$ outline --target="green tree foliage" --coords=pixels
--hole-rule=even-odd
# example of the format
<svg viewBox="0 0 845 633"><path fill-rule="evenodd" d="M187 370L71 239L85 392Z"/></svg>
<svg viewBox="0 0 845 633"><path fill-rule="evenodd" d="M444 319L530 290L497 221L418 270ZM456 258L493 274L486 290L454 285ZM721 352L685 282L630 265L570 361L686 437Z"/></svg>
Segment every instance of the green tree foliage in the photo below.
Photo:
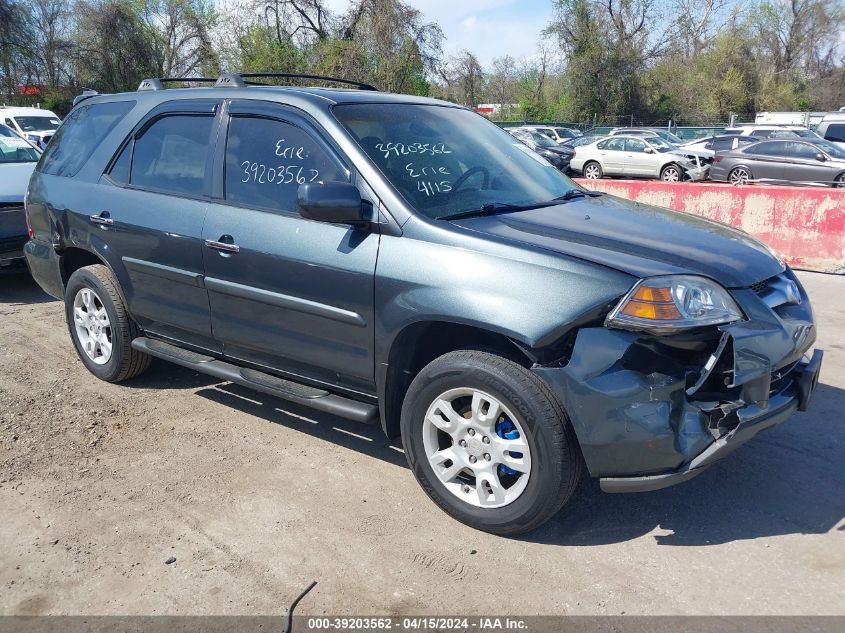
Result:
<svg viewBox="0 0 845 633"><path fill-rule="evenodd" d="M224 70L299 72L356 79L393 92L438 96L472 107L482 103L503 104L498 117L579 122L622 122L725 117L731 112L746 114L756 111L835 109L845 104L845 42L842 37L845 20L845 0L549 0L553 13L533 55L519 60L505 54L485 68L470 49L443 58L443 32L407 0L350 0L339 8L335 0L0 0L0 88L5 100L25 101L21 87L39 87L38 100L64 110L83 86L106 91L132 90L147 76L214 76Z"/></svg>

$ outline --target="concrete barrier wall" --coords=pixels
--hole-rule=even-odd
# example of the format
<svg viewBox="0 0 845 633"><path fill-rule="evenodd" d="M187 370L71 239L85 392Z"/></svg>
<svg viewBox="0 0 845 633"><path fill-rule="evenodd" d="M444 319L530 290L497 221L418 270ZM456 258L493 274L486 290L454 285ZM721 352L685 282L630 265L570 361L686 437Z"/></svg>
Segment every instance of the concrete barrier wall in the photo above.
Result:
<svg viewBox="0 0 845 633"><path fill-rule="evenodd" d="M635 201L698 215L738 227L763 241L784 257L791 266L804 269L845 274L845 189L754 185L738 186L714 183L666 183L658 181L593 180L575 179L583 186Z"/></svg>

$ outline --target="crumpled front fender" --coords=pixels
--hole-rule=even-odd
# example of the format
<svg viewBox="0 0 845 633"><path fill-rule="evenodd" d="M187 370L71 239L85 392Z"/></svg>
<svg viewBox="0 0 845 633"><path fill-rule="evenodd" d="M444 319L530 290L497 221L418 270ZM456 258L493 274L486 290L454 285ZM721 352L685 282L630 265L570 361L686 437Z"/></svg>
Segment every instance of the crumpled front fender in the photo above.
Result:
<svg viewBox="0 0 845 633"><path fill-rule="evenodd" d="M534 367L534 371L547 382L563 404L577 436L588 470L594 477L659 473L674 470L691 461L713 442L739 424L742 410L765 411L772 391L779 389L780 369L785 375L816 339L810 306L802 289L803 304L782 306L771 310L751 289L734 292L748 319L723 326L696 341L682 336L660 337L601 327L579 329L568 362L563 366ZM728 336L727 344L719 346L723 334Z"/></svg>

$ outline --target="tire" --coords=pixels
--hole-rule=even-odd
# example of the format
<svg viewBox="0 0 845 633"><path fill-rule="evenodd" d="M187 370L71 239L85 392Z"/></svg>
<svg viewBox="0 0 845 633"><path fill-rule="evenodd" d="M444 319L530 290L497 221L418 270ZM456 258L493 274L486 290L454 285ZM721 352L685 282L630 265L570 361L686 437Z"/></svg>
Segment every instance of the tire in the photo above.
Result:
<svg viewBox="0 0 845 633"><path fill-rule="evenodd" d="M727 179L730 184L737 185L741 185L746 184L749 180L754 179L749 169L740 165L730 171Z"/></svg>
<svg viewBox="0 0 845 633"><path fill-rule="evenodd" d="M676 164L672 163L661 168L660 176L660 180L666 182L682 182L684 177L684 171Z"/></svg>
<svg viewBox="0 0 845 633"><path fill-rule="evenodd" d="M589 161L582 167L582 173L585 178L590 179L602 179L604 175L603 170L601 166L598 162L594 161Z"/></svg>
<svg viewBox="0 0 845 633"><path fill-rule="evenodd" d="M842 173L837 176L834 181L833 187L836 188L845 188L845 173Z"/></svg>
<svg viewBox="0 0 845 633"><path fill-rule="evenodd" d="M142 374L150 365L151 357L132 348L131 341L140 335L140 330L128 313L117 283L109 269L103 265L91 265L79 269L72 274L67 284L65 295L66 318L70 334L78 355L88 370L103 381L117 383Z"/></svg>
<svg viewBox="0 0 845 633"><path fill-rule="evenodd" d="M460 350L439 357L422 369L412 382L404 399L401 417L401 433L408 462L422 488L438 506L457 520L479 530L500 535L515 535L533 530L555 515L571 496L580 480L582 463L576 438L559 401L538 377L516 362L486 351ZM478 416L460 406L475 409L476 396L481 404ZM518 452L506 450L512 441L525 448ZM455 431L447 432L429 420L436 419ZM486 400L489 407L500 405L495 414L483 404ZM454 478L446 482L452 472L463 467ZM517 430L515 440L513 431L502 433L502 427ZM444 402L452 410L444 414ZM443 454L456 458L443 460ZM435 436L439 444L431 447ZM498 497L493 486L498 485Z"/></svg>

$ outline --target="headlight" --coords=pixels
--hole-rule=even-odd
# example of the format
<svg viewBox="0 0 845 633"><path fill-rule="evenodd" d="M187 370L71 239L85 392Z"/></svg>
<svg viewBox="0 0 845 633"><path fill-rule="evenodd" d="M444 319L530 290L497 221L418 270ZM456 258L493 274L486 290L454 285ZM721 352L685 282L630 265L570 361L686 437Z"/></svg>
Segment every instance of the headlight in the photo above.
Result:
<svg viewBox="0 0 845 633"><path fill-rule="evenodd" d="M686 275L652 277L639 281L627 294L607 317L605 326L633 330L642 330L659 334L670 333L683 329L727 323L742 319L743 314L728 292L717 283L702 277Z"/></svg>

